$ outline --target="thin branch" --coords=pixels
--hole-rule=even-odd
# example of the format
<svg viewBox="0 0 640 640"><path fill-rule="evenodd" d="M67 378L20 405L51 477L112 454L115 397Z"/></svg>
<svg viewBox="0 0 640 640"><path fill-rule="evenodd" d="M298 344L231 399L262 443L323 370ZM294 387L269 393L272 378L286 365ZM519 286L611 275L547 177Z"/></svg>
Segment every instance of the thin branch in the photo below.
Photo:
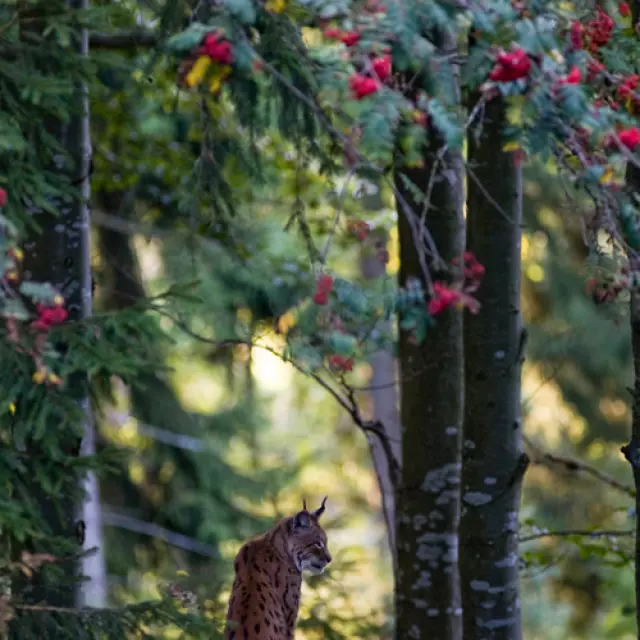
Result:
<svg viewBox="0 0 640 640"><path fill-rule="evenodd" d="M185 434L177 433L138 421L136 424L136 432L140 435L173 447L194 452L203 452L207 450L208 446L205 440Z"/></svg>
<svg viewBox="0 0 640 640"><path fill-rule="evenodd" d="M218 554L214 547L179 533L169 530L157 524L143 521L136 518L115 512L105 508L102 513L103 523L107 526L120 528L151 537L163 540L169 544L200 555L208 557L217 557Z"/></svg>
<svg viewBox="0 0 640 640"><path fill-rule="evenodd" d="M623 492L630 497L635 497L636 493L633 487L622 482L581 460L569 457L562 456L543 451L532 442L530 438L523 436L523 440L534 452L534 459L531 461L535 464L542 464L548 466L561 466L568 471L587 474L619 491Z"/></svg>
<svg viewBox="0 0 640 640"><path fill-rule="evenodd" d="M346 178L340 193L338 203L332 224L332 226L324 248L321 254L320 259L321 264L325 264L328 256L333 238L335 236L346 197L349 184L354 174L358 171L359 165L355 164L350 170Z"/></svg>
<svg viewBox="0 0 640 640"><path fill-rule="evenodd" d="M330 384L319 375L309 370L294 360L285 360L278 350L267 345L249 340L235 339L216 340L205 337L192 330L187 324L155 305L151 305L151 308L171 319L181 330L191 337L201 342L221 347L233 345L245 345L262 349L289 363L302 373L312 378L335 399L352 418L356 425L366 434L373 434L379 439L385 453L391 473L392 484L396 490L400 487L400 468L393 452L392 446L382 421L366 421L362 416L353 390L348 387L346 398Z"/></svg>
<svg viewBox="0 0 640 640"><path fill-rule="evenodd" d="M596 530L592 531L584 530L559 530L557 531L546 531L519 538L519 542L522 543L549 537L568 537L573 536L594 537L627 537L636 535L634 530Z"/></svg>
<svg viewBox="0 0 640 640"><path fill-rule="evenodd" d="M89 46L94 49L116 50L131 49L142 47L147 48L156 46L159 42L159 36L155 33L143 30L135 30L109 34L105 33L91 33L89 36Z"/></svg>
<svg viewBox="0 0 640 640"><path fill-rule="evenodd" d="M509 215L489 193L475 173L467 163L466 165L467 173L469 176L480 190L489 203L505 218L507 222L513 224L513 219Z"/></svg>

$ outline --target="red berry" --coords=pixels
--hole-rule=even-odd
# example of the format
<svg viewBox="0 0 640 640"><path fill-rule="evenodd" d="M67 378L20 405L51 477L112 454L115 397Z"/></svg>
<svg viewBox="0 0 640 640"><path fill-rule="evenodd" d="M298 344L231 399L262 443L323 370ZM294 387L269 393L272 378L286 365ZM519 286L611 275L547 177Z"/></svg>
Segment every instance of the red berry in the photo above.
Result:
<svg viewBox="0 0 640 640"><path fill-rule="evenodd" d="M384 82L388 79L391 74L391 56L387 55L379 58L373 59L372 66L378 79L382 82Z"/></svg>
<svg viewBox="0 0 640 640"><path fill-rule="evenodd" d="M572 22L570 30L570 41L573 48L577 50L582 49L582 43L583 25L578 21L576 20Z"/></svg>
<svg viewBox="0 0 640 640"><path fill-rule="evenodd" d="M640 130L635 127L629 129L621 131L618 135L621 143L632 151L640 144Z"/></svg>
<svg viewBox="0 0 640 640"><path fill-rule="evenodd" d="M233 57L232 46L230 42L221 39L219 35L215 33L208 33L204 41L203 52L213 60L223 65L230 65L233 61Z"/></svg>
<svg viewBox="0 0 640 640"><path fill-rule="evenodd" d="M511 53L502 53L498 55L496 63L489 76L490 79L497 82L511 82L528 76L531 66L531 61L526 52L522 48L518 48Z"/></svg>
<svg viewBox="0 0 640 640"><path fill-rule="evenodd" d="M582 78L580 70L575 64L562 81L562 84L579 84Z"/></svg>
<svg viewBox="0 0 640 640"><path fill-rule="evenodd" d="M378 91L380 87L379 83L376 79L359 74L355 74L349 78L350 87L356 99L359 100Z"/></svg>
<svg viewBox="0 0 640 640"><path fill-rule="evenodd" d="M329 357L329 365L332 370L337 371L352 371L353 367L353 360L338 354L335 354Z"/></svg>
<svg viewBox="0 0 640 640"><path fill-rule="evenodd" d="M312 300L317 304L322 305L326 305L329 300L329 295L333 286L333 278L327 274L323 274L316 280L316 289Z"/></svg>
<svg viewBox="0 0 640 640"><path fill-rule="evenodd" d="M324 30L323 34L325 38L335 40L339 39L341 33L339 29L337 28L329 28Z"/></svg>
<svg viewBox="0 0 640 640"><path fill-rule="evenodd" d="M348 48L354 45L359 41L361 37L359 33L354 31L349 31L341 34L340 39Z"/></svg>

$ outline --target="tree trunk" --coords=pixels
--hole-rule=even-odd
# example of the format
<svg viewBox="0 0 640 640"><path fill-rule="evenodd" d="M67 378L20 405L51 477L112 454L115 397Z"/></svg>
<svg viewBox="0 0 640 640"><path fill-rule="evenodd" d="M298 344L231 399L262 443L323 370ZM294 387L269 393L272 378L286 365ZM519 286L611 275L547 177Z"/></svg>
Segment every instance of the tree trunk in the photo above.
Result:
<svg viewBox="0 0 640 640"><path fill-rule="evenodd" d="M91 234L91 226L89 206L90 189L91 144L88 87L84 83L78 87L78 99L82 104L82 113L71 121L69 135L70 149L76 162L76 172L80 180L82 201L76 201L67 228L67 238L71 241L70 230L77 231L79 238L78 246L79 260L77 271L81 284L78 294L78 316L84 318L92 316ZM84 498L78 515L84 526L84 550L98 548L96 552L84 557L81 562L81 573L86 579L85 584L76 591L76 602L78 606L106 607L107 601L107 587L99 485L95 472L89 471L84 480L83 486ZM80 454L86 456L95 455L95 425L89 398L85 397L81 400L86 418L84 435ZM77 48L82 55L88 56L88 30L82 29L78 35ZM70 0L70 7L85 11L88 7L88 0Z"/></svg>
<svg viewBox="0 0 640 640"><path fill-rule="evenodd" d="M631 435L629 443L620 449L632 467L636 491L635 504L636 532L635 539L635 561L634 565L635 579L636 615L637 636L640 640L640 296L632 290L630 304L630 316L632 345L632 355L634 370L634 387L633 391ZM640 170L628 161L626 172L626 182L631 191L640 194ZM629 252L629 267L632 272L640 270L640 256L635 252ZM632 4L632 24L637 24L640 17L640 0L635 0Z"/></svg>
<svg viewBox="0 0 640 640"><path fill-rule="evenodd" d="M55 203L58 215L37 209L30 212L42 231L33 233L24 244L24 280L49 283L64 296L69 322L76 322L91 315L91 242L88 200L90 188L89 173L91 151L90 147L87 85L77 84L74 104L70 106L73 112L67 124L52 120L46 124L49 133L61 141L69 155L71 166L56 165L55 169L63 177L69 177L80 193L77 198L62 198ZM51 495L34 482L33 493L48 528L47 535L59 539L76 539L77 532L76 520L80 507L90 516L85 523L92 527L98 520L95 511L96 504L90 495L91 502L83 503L83 488L71 469L60 471L66 475L60 498ZM72 576L78 576L84 566L82 562L70 562L64 565L69 579L63 584L56 584L49 580L46 570L39 571L22 593L25 603L45 602L48 606L71 607L82 597L79 591L92 588L74 583ZM91 443L93 425L88 394L88 381L85 375L75 375L67 380L67 393L78 402L82 410L85 436ZM60 433L61 445L70 456L81 455L81 441L72 433ZM74 49L81 54L88 55L87 29L80 29L74 36ZM30 442L26 445L32 459L49 457L47 450L38 443ZM27 551L49 552L46 539L26 541ZM97 578L104 581L104 567L99 568L101 554L91 559ZM95 542L102 539L99 532L91 529L84 534L87 541ZM68 0L71 9L85 9L87 0ZM62 355L67 347L58 343L57 347ZM104 586L103 581L94 593L97 597Z"/></svg>
<svg viewBox="0 0 640 640"><path fill-rule="evenodd" d="M631 436L629 443L622 447L622 451L632 468L636 493L635 515L636 519L635 560L636 621L638 633L640 639L640 520L639 516L640 512L640 295L632 293L630 305L630 315L634 372L635 380L633 394ZM627 176L630 184L634 185L634 190L640 191L640 176L636 168L634 171L628 170ZM640 263L636 257L636 264L632 268L639 269Z"/></svg>
<svg viewBox="0 0 640 640"><path fill-rule="evenodd" d="M502 100L494 99L487 106L480 139L469 136L468 162L474 175L468 177L467 218L467 248L486 269L477 297L482 306L480 313L466 318L464 329L465 368L465 401L460 542L460 570L462 587L464 639L514 640L522 637L519 591L518 540L518 517L521 483L527 459L521 448L520 398L524 337L520 308L520 268L522 208L521 169L515 165L513 154L502 152L505 106Z"/></svg>
<svg viewBox="0 0 640 640"><path fill-rule="evenodd" d="M369 382L369 392L373 405L373 418L382 424L388 437L397 465L401 468L401 438L396 369L396 359L392 350L382 350L372 354L369 358L371 369L371 376ZM378 437L368 435L368 439L372 461L380 489L383 513L385 520L394 573L397 581L397 556L395 522L396 518L396 499L392 476L387 457ZM375 230L363 244L361 259L361 274L368 281L382 280L386 274L386 264L379 259L378 248L387 246L388 234L383 231ZM361 199L367 211L381 210L383 206L379 185L375 194L367 194ZM379 324L379 330L385 332L391 330L390 323Z"/></svg>
<svg viewBox="0 0 640 640"><path fill-rule="evenodd" d="M397 496L397 528L398 578L396 588L396 635L398 639L458 640L461 636L462 618L458 565L458 540L463 390L462 314L457 310L448 309L438 316L437 326L430 330L425 341L419 345L412 344L405 332L401 332L400 343L402 454L402 485ZM461 256L464 244L463 196L464 188L461 152L449 150L442 158L448 174L435 182L431 195L427 226L443 259L448 261ZM421 266L422 241L416 243L412 225L403 209L399 207L400 277L402 285L411 277L423 277ZM444 144L432 130L430 148L426 155L424 168L400 170L411 181L426 193L431 173L431 164ZM400 175L396 175L396 185L401 195L419 216L423 206L422 197L418 202ZM455 48L454 38L443 38L443 48ZM432 271L435 280L440 275Z"/></svg>

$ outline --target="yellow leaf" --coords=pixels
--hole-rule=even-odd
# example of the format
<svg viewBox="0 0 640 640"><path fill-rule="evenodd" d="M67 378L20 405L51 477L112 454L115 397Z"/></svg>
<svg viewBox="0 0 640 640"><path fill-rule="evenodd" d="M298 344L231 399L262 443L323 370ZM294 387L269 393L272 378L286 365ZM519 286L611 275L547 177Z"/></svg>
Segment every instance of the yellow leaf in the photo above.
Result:
<svg viewBox="0 0 640 640"><path fill-rule="evenodd" d="M231 71L231 67L227 65L220 67L216 67L213 72L209 87L211 93L216 94L221 88L224 80L230 75Z"/></svg>
<svg viewBox="0 0 640 640"><path fill-rule="evenodd" d="M613 170L611 167L607 167L604 173L600 179L600 183L604 185L610 185L613 181Z"/></svg>
<svg viewBox="0 0 640 640"><path fill-rule="evenodd" d="M47 378L48 382L53 385L57 386L61 384L62 383L62 379L58 376L54 374L50 373Z"/></svg>
<svg viewBox="0 0 640 640"><path fill-rule="evenodd" d="M9 405L9 410L12 415L15 415L16 411L16 407L15 403L11 402Z"/></svg>
<svg viewBox="0 0 640 640"><path fill-rule="evenodd" d="M512 152L521 149L521 148L520 144L516 141L510 141L503 145L502 150L505 152Z"/></svg>
<svg viewBox="0 0 640 640"><path fill-rule="evenodd" d="M291 328L295 326L296 322L296 316L291 312L287 312L278 318L278 331L282 334L286 334Z"/></svg>
<svg viewBox="0 0 640 640"><path fill-rule="evenodd" d="M184 576L188 576L189 575L187 572L187 571L181 569L176 571L176 575Z"/></svg>
<svg viewBox="0 0 640 640"><path fill-rule="evenodd" d="M286 0L268 0L265 4L266 10L277 14L282 13L286 7Z"/></svg>
<svg viewBox="0 0 640 640"><path fill-rule="evenodd" d="M186 82L189 87L196 86L201 83L212 62L208 56L201 56L196 61L186 77Z"/></svg>
<svg viewBox="0 0 640 640"><path fill-rule="evenodd" d="M633 115L635 112L635 102L633 98L633 96L629 96L626 101L625 105L627 112L628 112Z"/></svg>
<svg viewBox="0 0 640 640"><path fill-rule="evenodd" d="M46 377L47 374L46 369L39 369L33 374L32 378L33 382L37 384L41 384L45 381Z"/></svg>

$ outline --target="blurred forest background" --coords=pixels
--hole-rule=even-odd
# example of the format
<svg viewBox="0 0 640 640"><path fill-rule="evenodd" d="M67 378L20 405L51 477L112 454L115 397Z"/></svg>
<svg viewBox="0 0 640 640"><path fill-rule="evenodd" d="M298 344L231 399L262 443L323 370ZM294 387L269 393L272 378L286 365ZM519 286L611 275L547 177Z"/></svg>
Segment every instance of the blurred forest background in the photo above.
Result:
<svg viewBox="0 0 640 640"><path fill-rule="evenodd" d="M129 90L107 99L95 92L92 112L96 131L94 193L96 301L101 312L158 294L177 283L198 282L172 310L182 323L160 319L172 341L158 344L168 371L146 381L146 391L131 395L123 385L116 404L105 405L99 420L100 439L125 451L121 472L102 482L110 599L121 603L154 596L181 571L189 575L181 579L215 615L223 612L231 582L233 557L243 541L299 507L303 496L313 502L328 493L327 524L334 561L329 575L307 581L302 601L300 637L383 637L392 595L392 576L379 492L366 442L349 417L318 384L267 350L278 340L262 294L279 287L279 282L255 282L256 273L297 269L287 262L295 239L281 231L297 206L303 206L314 228L329 227L339 189L320 177L301 151L280 141L277 127L259 143L271 158L259 187L238 177L236 196L244 196L236 216L247 223L242 241L254 243L245 270L238 269L220 244L204 244L182 229L171 227L193 159L181 131L194 131L174 112L171 78L143 76L139 59L131 58L119 79ZM625 306L598 306L584 289L588 265L579 219L553 174L539 165L526 171L523 257L523 312L530 334L523 380L524 430L534 464L526 474L522 517L525 542L522 593L526 639L634 638L632 570L627 568L632 538L583 535L588 529L626 531L632 528L631 496L575 468L572 458L580 458L627 485L631 474L619 451L629 429L630 340ZM375 184L353 181L344 206L350 217L364 220L388 238L388 277L397 274L398 258L391 194L380 193ZM374 250L344 235L329 261L330 269L358 279L362 260ZM205 339L225 338L236 324L253 333L256 347L210 345ZM364 406L372 412L374 400L366 389L372 373L366 365L356 368ZM243 133L230 128L219 132L219 149L232 154L234 139ZM562 535L542 537L545 529Z"/></svg>
<svg viewBox="0 0 640 640"><path fill-rule="evenodd" d="M372 279L366 261L387 251L386 267L373 277L395 279L399 264L393 195L375 183L352 178L343 197L346 175L334 183L322 175L309 138L292 145L282 136L290 122L303 116L285 104L256 140L262 160L247 154L247 131L223 102L215 129L201 130L199 96L175 91L175 65L156 61L153 49L135 48L122 51L96 51L97 73L90 87L93 158L92 190L94 313L100 317L144 303L160 329L153 349L165 367L146 373L134 389L113 377L110 396L96 388L98 448L118 448L117 464L100 481L108 603L128 604L160 597L171 584L196 593L199 610L212 617L223 617L232 579L232 559L244 540L266 530L277 519L300 508L304 496L312 506L328 494L325 526L334 560L327 575L305 579L298 632L300 638L389 638L393 578L380 494L366 438L324 388L272 353L291 319L286 313L307 251L305 233L296 233L301 210L316 235L327 234L339 205L351 220L365 220L374 232L362 243L344 226L334 240L327 268L351 279ZM633 574L630 564L633 518L630 468L620 453L630 425L631 350L626 305L597 305L584 287L590 270L575 201L569 202L555 174L546 167L534 164L525 170L522 262L524 319L529 332L522 394L525 446L533 462L525 477L522 513L522 606L527 640L635 638ZM199 190L214 192L214 185L200 183L200 146L205 138L215 153L208 160L222 171L232 191L216 191L217 205L234 223L211 225L185 215ZM353 374L365 412L394 412L395 394L367 388L378 370L359 362ZM113 28L127 28L141 19L125 1Z"/></svg>

